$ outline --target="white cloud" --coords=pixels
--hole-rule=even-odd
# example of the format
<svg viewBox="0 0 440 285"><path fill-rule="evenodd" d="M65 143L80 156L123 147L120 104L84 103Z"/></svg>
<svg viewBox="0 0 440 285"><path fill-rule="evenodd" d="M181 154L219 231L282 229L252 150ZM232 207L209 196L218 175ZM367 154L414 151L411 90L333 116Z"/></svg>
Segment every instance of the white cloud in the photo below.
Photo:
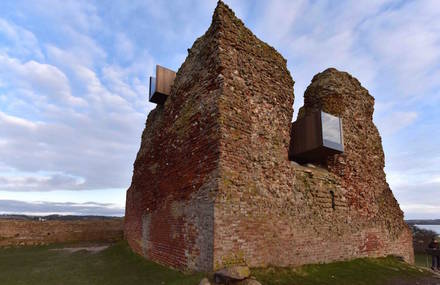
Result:
<svg viewBox="0 0 440 285"><path fill-rule="evenodd" d="M106 65L101 62L106 52L100 53L101 48L86 35L79 35L85 40L68 49L64 49L52 44L46 45L50 64L37 62L33 60L23 62L6 54L0 54L0 75L7 79L4 107L14 114L21 114L24 109L33 110L22 117L0 110L0 127L3 131L0 151L1 163L11 170L0 172L0 191L42 191L67 190L82 190L116 188L127 188L130 181L131 168L146 115L137 111L145 109L145 81L139 79L146 69L152 69L152 60L146 51L141 54L141 59L123 68L117 64ZM67 35L79 38L75 32Z"/></svg>
<svg viewBox="0 0 440 285"><path fill-rule="evenodd" d="M55 100L55 101L77 106L86 105L86 102L81 98L72 96L68 79L64 73L56 67L51 65L35 62L37 61L32 60L25 62L21 62L17 59L9 57L4 54L0 54L0 75L4 78L8 80L7 86L10 85L24 89L32 90L30 93L38 92L42 96Z"/></svg>
<svg viewBox="0 0 440 285"><path fill-rule="evenodd" d="M8 130L6 129L9 128L23 127L27 129L33 130L37 128L37 123L21 118L13 116L8 115L0 111L0 126L4 128L4 130Z"/></svg>
<svg viewBox="0 0 440 285"><path fill-rule="evenodd" d="M392 135L407 127L416 121L418 114L415 112L403 112L397 111L399 112L392 112L381 119L378 123L378 127L380 131L381 135L386 135L384 136Z"/></svg>
<svg viewBox="0 0 440 285"><path fill-rule="evenodd" d="M405 218L408 219L427 219L436 218L438 217L438 213L440 213L440 207L439 205L419 204L402 204L400 205L405 214Z"/></svg>
<svg viewBox="0 0 440 285"><path fill-rule="evenodd" d="M67 50L75 56L76 62L80 62L89 66L99 63L105 60L107 56L107 52L100 46L92 36L82 33L70 27L66 27L64 32L69 40L69 45Z"/></svg>
<svg viewBox="0 0 440 285"><path fill-rule="evenodd" d="M118 206L113 204L107 203L87 202L83 203L61 202L56 202L36 201L28 202L13 200L0 200L0 214L12 214L41 215L50 215L54 214L67 215L93 215L116 216L124 216L124 208Z"/></svg>
<svg viewBox="0 0 440 285"><path fill-rule="evenodd" d="M22 13L36 17L45 24L56 24L58 29L62 29L66 27L73 27L82 33L87 33L93 31L99 30L103 28L103 24L97 10L97 6L92 1L82 0L66 0L61 2L54 0L41 0L37 2L33 2L23 1L20 6Z"/></svg>
<svg viewBox="0 0 440 285"><path fill-rule="evenodd" d="M117 54L120 58L127 60L132 60L135 54L135 47L130 39L123 33L119 33L116 35L115 42L115 46Z"/></svg>
<svg viewBox="0 0 440 285"><path fill-rule="evenodd" d="M304 10L308 8L305 0L294 1L276 0L268 2L264 9L262 19L258 21L256 29L267 37L269 42L283 42L286 37L290 39L290 33L295 21L301 21Z"/></svg>
<svg viewBox="0 0 440 285"><path fill-rule="evenodd" d="M0 113L0 127L2 135L0 154L2 163L13 170L0 172L0 190L6 191L42 191L86 189L127 188L130 181L131 167L137 148L145 117L141 114L132 111L119 113L116 109L112 112L103 112L98 110L99 115L79 116L75 113L61 112L58 118L56 113L51 115L54 123L42 122L35 122L3 113Z"/></svg>
<svg viewBox="0 0 440 285"><path fill-rule="evenodd" d="M255 5L258 20L255 31L259 36L273 45L286 57L295 81L295 110L302 106L302 95L314 74L322 71L328 67L335 67L349 72L358 78L370 90L377 100L387 97L394 100L404 97L406 102L401 101L397 104L416 104L422 95L425 100L430 100L425 93L440 88L440 47L440 24L437 20L440 16L440 6L433 1L411 1L399 3L395 1L340 1L336 2L322 1L295 1L279 0L274 2L263 2ZM386 93L377 93L378 90Z"/></svg>
<svg viewBox="0 0 440 285"><path fill-rule="evenodd" d="M4 45L0 50L6 52L17 55L24 56L34 56L39 59L43 59L44 56L38 44L38 41L35 35L30 31L24 28L9 22L4 19L0 18L0 40L2 35L9 41L9 45Z"/></svg>
<svg viewBox="0 0 440 285"><path fill-rule="evenodd" d="M76 177L62 173L37 173L24 173L17 174L7 175L7 173L1 173L0 180L0 189L3 191L39 191L68 190L82 189L84 185L84 178Z"/></svg>
<svg viewBox="0 0 440 285"><path fill-rule="evenodd" d="M363 34L366 47L377 59L381 73L387 73L387 78L393 80L394 85L400 96L419 96L434 86L439 86L440 79L431 80L427 80L434 69L439 71L440 53L439 45L440 43L440 24L438 20L440 16L440 6L435 4L431 1L409 1L404 3L399 7L395 9L388 9L383 11L374 17L369 18L361 24L359 31Z"/></svg>
<svg viewBox="0 0 440 285"><path fill-rule="evenodd" d="M438 218L438 213L440 213L440 198L438 194L438 190L440 187L440 183L436 182L433 183L429 182L419 182L421 183L406 185L402 185L394 188L394 192L398 200L401 204L402 209L405 213L405 218Z"/></svg>

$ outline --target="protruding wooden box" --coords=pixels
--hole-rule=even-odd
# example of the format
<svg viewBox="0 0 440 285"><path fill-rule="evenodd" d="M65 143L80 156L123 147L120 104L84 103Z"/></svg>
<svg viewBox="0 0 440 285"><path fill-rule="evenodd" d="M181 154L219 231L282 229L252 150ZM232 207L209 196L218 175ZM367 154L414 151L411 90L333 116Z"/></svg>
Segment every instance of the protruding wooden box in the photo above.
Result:
<svg viewBox="0 0 440 285"><path fill-rule="evenodd" d="M150 77L149 97L149 101L153 103L160 104L164 104L168 96L170 95L171 87L173 83L176 76L176 72L158 65L156 65L156 77Z"/></svg>
<svg viewBox="0 0 440 285"><path fill-rule="evenodd" d="M302 118L294 122L292 126L291 143L289 153L289 158L302 163L309 162L323 162L328 156L344 152L343 142L342 119L327 113L321 111L317 111Z"/></svg>

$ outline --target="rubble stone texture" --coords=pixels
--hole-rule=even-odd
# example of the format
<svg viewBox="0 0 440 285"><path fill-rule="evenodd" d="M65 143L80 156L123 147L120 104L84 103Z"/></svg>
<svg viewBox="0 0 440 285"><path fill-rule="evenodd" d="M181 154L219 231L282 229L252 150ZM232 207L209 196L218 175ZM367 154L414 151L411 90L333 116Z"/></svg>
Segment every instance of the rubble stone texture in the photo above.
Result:
<svg viewBox="0 0 440 285"><path fill-rule="evenodd" d="M185 61L178 71L169 97L163 106L159 105L149 114L134 168L132 183L127 192L125 227L125 235L131 247L137 252L154 261L184 270L212 271L232 264L245 264L249 266L292 266L364 257L375 257L393 254L403 257L408 262L413 262L412 235L403 220L403 215L385 179L383 151L379 134L372 121L374 99L358 81L346 73L329 69L315 76L305 94L305 104L300 113L300 117L318 108L343 118L345 153L328 158L325 167L312 167L302 166L288 159L293 111L293 80L286 66L286 60L273 48L255 37L224 3L219 1L209 30L193 44ZM330 190L334 193L336 208L332 208Z"/></svg>

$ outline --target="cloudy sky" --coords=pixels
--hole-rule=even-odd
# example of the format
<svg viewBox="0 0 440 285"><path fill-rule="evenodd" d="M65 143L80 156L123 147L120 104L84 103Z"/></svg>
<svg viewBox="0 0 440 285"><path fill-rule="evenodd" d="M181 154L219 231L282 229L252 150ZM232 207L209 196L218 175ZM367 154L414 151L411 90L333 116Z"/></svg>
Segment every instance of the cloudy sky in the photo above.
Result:
<svg viewBox="0 0 440 285"><path fill-rule="evenodd" d="M147 79L156 63L177 70L186 56L188 47L208 28L216 1L199 0L185 1L153 0L131 1L34 1L0 0L0 213L52 213L122 215L124 211L125 191L130 184L133 162L140 143L140 138L147 114L155 106L147 102ZM427 1L329 1L312 0L246 1L227 0L228 4L256 35L279 50L288 61L288 66L295 80L295 111L303 104L302 96L313 75L331 66L349 72L358 78L376 99L375 121L381 133L386 156L387 178L407 218L440 218L440 4L437 0Z"/></svg>

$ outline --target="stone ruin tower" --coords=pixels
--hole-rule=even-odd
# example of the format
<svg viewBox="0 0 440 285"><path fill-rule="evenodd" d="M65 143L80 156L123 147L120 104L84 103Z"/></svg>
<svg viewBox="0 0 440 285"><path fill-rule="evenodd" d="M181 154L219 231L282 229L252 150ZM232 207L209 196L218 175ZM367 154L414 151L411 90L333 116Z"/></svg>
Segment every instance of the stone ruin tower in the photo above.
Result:
<svg viewBox="0 0 440 285"><path fill-rule="evenodd" d="M292 78L286 66L286 61L276 50L253 35L225 4L219 1L208 31L193 44L185 61L178 71L167 100L150 112L135 163L131 187L127 190L125 225L125 236L133 250L151 260L182 270L209 271L232 264L244 263L250 266L291 266L356 258L395 255L403 257L407 262L413 262L412 235L403 220L403 215L385 179L384 158L380 135L372 120L374 99L358 80L344 72L328 69L314 77L304 96L304 103L298 118L319 110L341 117L344 137L344 153L326 157L321 167L297 163L289 159L294 98Z"/></svg>

